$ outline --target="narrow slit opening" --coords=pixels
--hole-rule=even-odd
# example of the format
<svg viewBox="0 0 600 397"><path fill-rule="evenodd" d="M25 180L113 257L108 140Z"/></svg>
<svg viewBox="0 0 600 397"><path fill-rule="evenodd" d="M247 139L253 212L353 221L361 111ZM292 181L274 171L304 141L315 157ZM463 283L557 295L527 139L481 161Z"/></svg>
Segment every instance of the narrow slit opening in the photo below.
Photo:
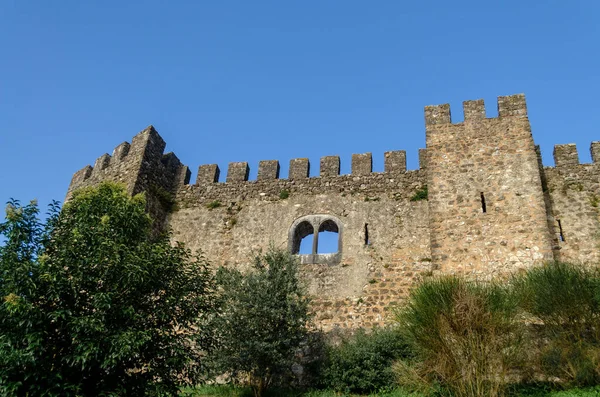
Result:
<svg viewBox="0 0 600 397"><path fill-rule="evenodd" d="M559 229L559 238L561 242L565 242L565 239L561 222L562 221L558 220L557 221Z"/></svg>
<svg viewBox="0 0 600 397"><path fill-rule="evenodd" d="M368 228L368 224L366 223L365 222L364 229L364 243L366 246L370 245L369 234Z"/></svg>
<svg viewBox="0 0 600 397"><path fill-rule="evenodd" d="M480 194L482 210L483 213L486 213L487 211L485 197L483 192L480 193Z"/></svg>

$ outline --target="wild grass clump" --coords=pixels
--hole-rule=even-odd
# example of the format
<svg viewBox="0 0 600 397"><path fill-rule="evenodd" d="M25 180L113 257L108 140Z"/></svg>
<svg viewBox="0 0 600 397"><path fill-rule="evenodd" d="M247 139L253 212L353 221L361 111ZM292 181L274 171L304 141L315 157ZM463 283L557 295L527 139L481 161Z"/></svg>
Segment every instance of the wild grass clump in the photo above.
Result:
<svg viewBox="0 0 600 397"><path fill-rule="evenodd" d="M522 364L521 349L524 335L522 323L515 320L518 309L517 302L509 290L498 285L469 282L459 277L447 277L425 281L413 290L405 307L396 313L396 320L415 355L415 360L399 360L394 367L400 383L411 388L429 392L437 388L440 393L455 396L504 396L510 372Z"/></svg>
<svg viewBox="0 0 600 397"><path fill-rule="evenodd" d="M513 284L521 306L530 316L536 344L534 363L546 376L557 378L564 383L581 386L600 384L600 275L598 270L576 265L563 263L552 263L531 269L523 275L514 278Z"/></svg>
<svg viewBox="0 0 600 397"><path fill-rule="evenodd" d="M397 329L389 327L387 328L376 328L369 333L359 329L353 336L344 338L339 345L330 345L327 349L325 362L322 371L322 382L325 387L341 392L364 393L379 391L389 391L397 386L392 368L393 361L403 358L407 358L410 354L407 344Z"/></svg>

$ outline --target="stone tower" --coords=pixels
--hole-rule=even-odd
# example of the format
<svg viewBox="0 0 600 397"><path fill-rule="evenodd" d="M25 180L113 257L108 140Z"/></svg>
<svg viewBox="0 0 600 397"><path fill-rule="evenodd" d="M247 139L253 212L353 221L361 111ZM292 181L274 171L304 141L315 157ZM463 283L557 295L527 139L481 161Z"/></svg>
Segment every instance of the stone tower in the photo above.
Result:
<svg viewBox="0 0 600 397"><path fill-rule="evenodd" d="M445 273L461 272L487 275L508 272L553 258L551 237L547 222L547 209L544 199L538 158L531 132L524 94L498 98L498 118L487 118L483 100L463 102L464 122L453 124L449 105L428 106L425 110L426 136L428 159L429 222L430 226L432 262L435 268Z"/></svg>

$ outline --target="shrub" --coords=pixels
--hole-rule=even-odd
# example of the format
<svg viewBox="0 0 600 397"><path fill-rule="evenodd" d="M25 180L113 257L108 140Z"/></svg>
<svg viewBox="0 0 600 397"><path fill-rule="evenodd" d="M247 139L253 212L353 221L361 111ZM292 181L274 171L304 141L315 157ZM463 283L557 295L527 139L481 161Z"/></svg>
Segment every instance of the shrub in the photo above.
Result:
<svg viewBox="0 0 600 397"><path fill-rule="evenodd" d="M395 360L409 357L408 347L398 330L391 328L375 328L370 334L361 329L357 331L355 335L343 339L339 345L330 345L327 349L325 362L322 371L322 382L325 387L344 392L365 393L377 391L390 390L396 385L395 376L392 369L392 365Z"/></svg>
<svg viewBox="0 0 600 397"><path fill-rule="evenodd" d="M281 200L285 200L285 199L289 198L290 193L289 191L284 189L285 190L280 191L279 196L279 197Z"/></svg>
<svg viewBox="0 0 600 397"><path fill-rule="evenodd" d="M421 188L422 189L417 190L413 196L411 197L410 201L416 201L427 200L428 198L428 189L427 185L426 185Z"/></svg>
<svg viewBox="0 0 600 397"><path fill-rule="evenodd" d="M578 385L592 385L600 383L600 279L597 269L587 269L581 266L557 262L531 269L523 275L514 278L513 283L523 309L533 317L532 322L540 325L533 327L538 347L537 355L534 359L546 375L559 378Z"/></svg>
<svg viewBox="0 0 600 397"><path fill-rule="evenodd" d="M206 204L206 208L207 208L210 210L221 207L222 205L222 204L219 200L215 200Z"/></svg>
<svg viewBox="0 0 600 397"><path fill-rule="evenodd" d="M232 379L250 385L256 396L260 396L276 380L291 376L291 367L294 362L296 353L308 336L308 325L310 318L308 306L309 302L305 289L298 277L298 260L286 251L272 248L267 253L256 256L251 271L244 274L235 269L220 268L217 274L217 280L222 289L222 311L214 320L212 327L219 332L219 345L212 356L215 373L229 373Z"/></svg>
<svg viewBox="0 0 600 397"><path fill-rule="evenodd" d="M432 389L438 384L452 396L498 396L504 394L508 374L511 369L521 364L520 349L523 338L522 325L516 318L517 308L516 301L509 291L494 284L472 283L458 277L447 277L424 281L412 291L406 306L396 313L396 319L415 355L415 361L400 360L395 367L400 383L406 386Z"/></svg>

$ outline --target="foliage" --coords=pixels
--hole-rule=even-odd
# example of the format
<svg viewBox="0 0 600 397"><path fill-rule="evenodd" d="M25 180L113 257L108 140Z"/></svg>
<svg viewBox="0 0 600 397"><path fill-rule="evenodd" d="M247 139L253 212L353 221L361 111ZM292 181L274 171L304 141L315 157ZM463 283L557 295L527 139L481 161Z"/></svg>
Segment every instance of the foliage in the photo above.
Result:
<svg viewBox="0 0 600 397"><path fill-rule="evenodd" d="M200 325L201 315L210 312L212 305L211 277L203 258L194 257L180 245L171 246L167 236L152 237L150 219L145 212L144 196L128 197L123 188L113 184L104 184L97 188L78 191L58 215L57 206L45 225L37 219L37 205L21 207L16 201L8 204L6 221L0 225L0 231L7 238L0 250L0 292L5 302L0 308L0 395L138 395L174 393L184 379L193 380L199 369L193 362L200 362L200 349L208 345L207 337L191 338L192 329Z"/></svg>
<svg viewBox="0 0 600 397"><path fill-rule="evenodd" d="M416 191L414 195L410 198L410 201L416 201L427 200L428 198L428 189L427 184L420 189Z"/></svg>
<svg viewBox="0 0 600 397"><path fill-rule="evenodd" d="M148 192L152 197L156 198L161 205L164 210L168 213L174 212L177 208L176 207L176 203L172 193L171 193L159 185L155 184L149 184Z"/></svg>
<svg viewBox="0 0 600 397"><path fill-rule="evenodd" d="M524 310L534 317L533 322L544 324L535 328L537 333L534 337L538 345L538 355L536 359L546 375L559 378L578 385L594 385L600 383L600 278L597 269L587 269L581 266L557 262L531 269L523 275L514 278L513 283L520 299L520 303Z"/></svg>
<svg viewBox="0 0 600 397"><path fill-rule="evenodd" d="M279 198L282 200L289 198L290 193L289 191L284 189L285 190L281 190L279 194Z"/></svg>
<svg viewBox="0 0 600 397"><path fill-rule="evenodd" d="M250 388L244 388L234 387L227 385L207 385L193 388L187 388L179 395L187 397L206 397L210 396L235 397L251 397L253 394ZM325 397L360 396L356 394L341 394L338 392L330 389L326 390L310 390L288 389L273 389L265 392L265 396L272 397ZM410 393L401 389L387 391L367 394L371 397L426 397L423 395Z"/></svg>
<svg viewBox="0 0 600 397"><path fill-rule="evenodd" d="M509 370L521 364L520 354L523 335L521 322L516 321L517 304L511 293L498 285L473 283L457 277L446 277L425 281L413 290L404 309L396 313L396 319L415 354L415 361L400 359L395 367L401 384L431 390L437 383L452 396L494 396L503 395Z"/></svg>
<svg viewBox="0 0 600 397"><path fill-rule="evenodd" d="M289 375L297 351L308 335L307 325L310 319L308 307L309 302L304 287L298 278L298 266L297 259L285 251L270 248L265 254L260 254L255 257L251 272L244 274L237 270L222 268L217 272L217 280L222 289L222 312L214 320L213 327L219 330L220 344L212 356L215 370L219 373L229 373L233 379L249 384L258 397L270 386L275 379Z"/></svg>
<svg viewBox="0 0 600 397"><path fill-rule="evenodd" d="M206 208L208 208L210 210L221 207L222 205L222 204L219 200L215 200L213 201L212 201L207 204L206 203Z"/></svg>
<svg viewBox="0 0 600 397"><path fill-rule="evenodd" d="M345 338L339 345L329 347L324 367L322 371L322 380L324 386L338 391L360 393L391 390L396 384L392 366L393 362L401 358L406 358L410 356L408 347L401 334L395 328L374 328L371 333L367 333L363 330L358 330L354 336Z"/></svg>

